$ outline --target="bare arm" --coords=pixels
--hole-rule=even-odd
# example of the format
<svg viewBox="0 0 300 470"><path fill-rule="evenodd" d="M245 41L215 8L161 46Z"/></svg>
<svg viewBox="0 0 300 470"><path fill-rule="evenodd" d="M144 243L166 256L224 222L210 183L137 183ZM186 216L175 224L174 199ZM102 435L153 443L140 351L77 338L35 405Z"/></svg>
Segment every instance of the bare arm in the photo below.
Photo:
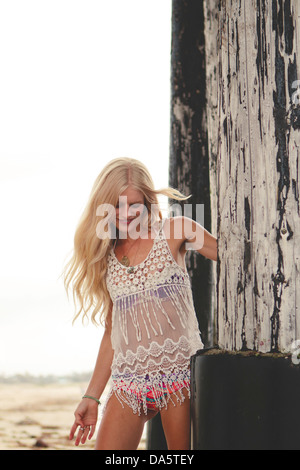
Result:
<svg viewBox="0 0 300 470"><path fill-rule="evenodd" d="M217 239L200 224L189 218L180 216L170 219L170 223L169 230L173 237L173 239L177 241L179 251L184 255L187 250L195 250L205 257L214 261L217 261Z"/></svg>
<svg viewBox="0 0 300 470"><path fill-rule="evenodd" d="M111 343L111 308L107 319L105 331L101 342L95 366L90 382L85 393L99 399L102 394L110 376L111 370L111 365L113 357L113 351Z"/></svg>
<svg viewBox="0 0 300 470"><path fill-rule="evenodd" d="M195 250L205 257L214 261L217 261L217 239L213 235L200 225L193 221L193 231L196 235L192 235L191 238L186 241L187 244L190 245L190 248ZM200 247L197 247L198 241L198 237L203 240L203 243L200 242ZM202 234L200 235L199 231L202 231ZM195 242L195 248L192 247Z"/></svg>
<svg viewBox="0 0 300 470"><path fill-rule="evenodd" d="M103 392L111 373L111 365L113 357L113 351L111 343L111 320L112 308L110 308L106 323L105 331L101 342L94 370L86 392L86 394L98 399L100 398ZM98 405L96 401L89 398L83 398L79 404L74 414L75 416L75 420L70 432L69 438L73 439L75 433L78 427L86 428L84 431L79 430L75 443L75 445L84 444L87 438L91 439L95 431L98 414Z"/></svg>

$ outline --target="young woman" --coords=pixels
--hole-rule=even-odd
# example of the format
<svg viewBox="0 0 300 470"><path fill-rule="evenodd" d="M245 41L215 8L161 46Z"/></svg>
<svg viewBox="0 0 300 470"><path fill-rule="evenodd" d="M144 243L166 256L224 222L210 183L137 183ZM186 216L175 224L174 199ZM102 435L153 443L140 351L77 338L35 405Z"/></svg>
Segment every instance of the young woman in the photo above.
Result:
<svg viewBox="0 0 300 470"><path fill-rule="evenodd" d="M126 158L112 160L102 171L95 182L88 204L83 214L75 235L73 256L66 269L65 278L66 289L72 283L74 299L78 301L79 307L76 317L82 313L84 318L92 310L92 320L96 323L98 317L104 321L105 329L94 371L86 392L75 412L75 420L70 433L71 440L77 432L75 444L84 443L93 436L97 421L99 400L110 378L111 388L103 410L95 447L99 450L133 450L137 448L146 422L160 412L169 450L189 449L190 437L190 357L203 347L193 304L189 277L185 265L185 255L188 249L194 249L209 259L217 260L217 240L197 222L183 216L171 217L163 220L158 203L158 194L163 194L174 200L188 199L178 191L171 188L155 190L152 178L144 165L137 160Z"/></svg>

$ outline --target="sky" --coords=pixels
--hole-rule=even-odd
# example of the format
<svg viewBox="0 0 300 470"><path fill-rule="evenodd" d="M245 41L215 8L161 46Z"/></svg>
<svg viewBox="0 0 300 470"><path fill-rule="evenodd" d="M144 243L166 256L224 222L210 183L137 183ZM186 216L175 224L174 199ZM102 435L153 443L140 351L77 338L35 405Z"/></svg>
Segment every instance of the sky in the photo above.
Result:
<svg viewBox="0 0 300 470"><path fill-rule="evenodd" d="M72 300L68 300L61 276L62 270L72 250L75 229L95 179L105 164L113 158L127 156L139 159L148 166L157 188L168 185L170 95L171 0L126 0L10 0L0 1L0 205L1 215L0 252L0 374L62 375L93 370L103 331L91 324L85 328L78 320L72 327L74 308Z"/></svg>

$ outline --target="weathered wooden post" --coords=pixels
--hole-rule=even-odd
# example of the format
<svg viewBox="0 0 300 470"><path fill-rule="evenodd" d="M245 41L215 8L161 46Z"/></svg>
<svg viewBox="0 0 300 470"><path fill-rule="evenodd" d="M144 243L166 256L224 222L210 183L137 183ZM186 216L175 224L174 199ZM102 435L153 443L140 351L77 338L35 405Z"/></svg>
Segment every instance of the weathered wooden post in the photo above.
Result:
<svg viewBox="0 0 300 470"><path fill-rule="evenodd" d="M170 185L177 188L187 195L193 196L186 202L194 209L189 215L196 219L196 204L203 205L204 215L202 222L207 230L211 231L209 168L207 128L205 54L203 1L195 0L173 0L172 7L172 41L171 64L171 117L169 177ZM186 258L187 268L190 274L193 291L194 302L202 335L202 340L207 347L213 344L214 297L211 292L215 285L213 274L213 263L194 252L189 252Z"/></svg>
<svg viewBox="0 0 300 470"><path fill-rule="evenodd" d="M245 0L237 2L222 1L220 14L219 99L220 146L218 154L218 181L219 193L218 210L219 222L220 272L218 288L219 298L219 324L218 335L220 347L232 350L251 349L264 352L275 351L289 352L293 341L300 338L300 275L300 213L299 206L300 108L296 101L296 91L297 81L300 77L300 64L297 60L300 49L300 5L298 0Z"/></svg>
<svg viewBox="0 0 300 470"><path fill-rule="evenodd" d="M193 448L226 449L300 449L300 374L298 354L300 350L300 210L299 204L300 182L299 174L300 146L300 68L298 56L300 51L300 0L205 0L208 80L217 94L211 97L211 89L207 88L208 102L215 106L208 107L208 128L211 169L216 168L217 199L213 202L212 213L217 215L218 256L217 297L217 349L197 355L192 366L195 380L194 398Z"/></svg>

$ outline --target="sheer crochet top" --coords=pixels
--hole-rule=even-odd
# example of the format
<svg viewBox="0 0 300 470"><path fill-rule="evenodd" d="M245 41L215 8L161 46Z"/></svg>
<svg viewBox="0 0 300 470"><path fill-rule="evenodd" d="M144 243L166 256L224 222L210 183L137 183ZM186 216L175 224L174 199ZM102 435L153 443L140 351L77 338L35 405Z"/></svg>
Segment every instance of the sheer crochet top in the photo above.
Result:
<svg viewBox="0 0 300 470"><path fill-rule="evenodd" d="M112 393L116 393L136 411L142 406L146 413L146 393L148 389L156 390L160 387L170 388L174 381L189 384L189 368L191 356L203 347L193 303L189 274L175 260L170 250L163 228L164 221L161 221L159 229L149 253L144 261L133 267L126 267L119 262L112 248L108 254L107 285L113 304L111 341L114 354L111 368L113 383ZM160 407L165 406L168 400L159 400Z"/></svg>

